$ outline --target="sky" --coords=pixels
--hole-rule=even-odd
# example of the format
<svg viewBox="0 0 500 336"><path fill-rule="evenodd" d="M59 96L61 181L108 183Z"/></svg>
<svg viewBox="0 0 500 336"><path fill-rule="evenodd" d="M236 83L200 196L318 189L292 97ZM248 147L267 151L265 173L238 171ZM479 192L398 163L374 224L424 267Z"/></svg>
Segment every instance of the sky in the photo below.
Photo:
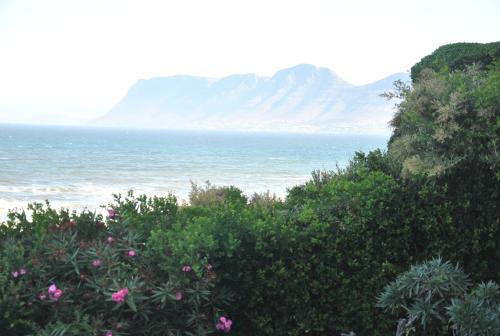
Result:
<svg viewBox="0 0 500 336"><path fill-rule="evenodd" d="M270 77L278 70L304 63L330 68L350 83L359 85L375 81L394 73L408 71L412 65L441 45L456 42L490 42L500 40L500 0L453 1L445 0L379 0L375 1L295 0L179 0L175 1L123 0L0 0L0 123L57 123L70 124L87 123L109 111L126 93L129 87L137 80L179 74L189 74L216 78L237 73L253 73Z"/></svg>

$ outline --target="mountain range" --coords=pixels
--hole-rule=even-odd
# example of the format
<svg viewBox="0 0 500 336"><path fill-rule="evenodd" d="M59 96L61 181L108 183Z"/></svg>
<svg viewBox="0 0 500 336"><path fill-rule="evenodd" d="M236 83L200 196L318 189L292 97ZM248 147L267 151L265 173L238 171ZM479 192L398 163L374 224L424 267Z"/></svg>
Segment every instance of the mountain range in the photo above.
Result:
<svg viewBox="0 0 500 336"><path fill-rule="evenodd" d="M333 133L384 133L388 131L388 123L392 117L394 102L389 102L379 96L383 92L392 90L394 81L398 80L409 81L409 73L397 73L375 82L359 86L352 85L335 74L332 70L308 64L303 64L281 70L271 77L263 77L252 74L237 74L217 79L184 75L161 77L137 81L129 90L125 97L105 115L95 121L99 125L113 127L147 127L177 129L190 129L244 131L326 132Z"/></svg>

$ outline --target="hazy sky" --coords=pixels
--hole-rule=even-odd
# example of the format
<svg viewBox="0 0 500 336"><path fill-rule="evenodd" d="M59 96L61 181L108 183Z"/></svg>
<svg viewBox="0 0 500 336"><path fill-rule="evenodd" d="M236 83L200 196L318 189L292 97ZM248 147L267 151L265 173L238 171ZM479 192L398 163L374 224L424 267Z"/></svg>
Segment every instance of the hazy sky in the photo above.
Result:
<svg viewBox="0 0 500 336"><path fill-rule="evenodd" d="M454 42L488 42L500 40L500 1L396 0L359 1L225 0L130 1L120 0L43 0L0 0L0 122L77 122L90 120L108 111L137 79L178 74L188 74L216 77L237 73L255 73L269 76L280 69L302 63L328 67L352 84L361 84L377 80L392 73L409 70L412 65L441 45Z"/></svg>

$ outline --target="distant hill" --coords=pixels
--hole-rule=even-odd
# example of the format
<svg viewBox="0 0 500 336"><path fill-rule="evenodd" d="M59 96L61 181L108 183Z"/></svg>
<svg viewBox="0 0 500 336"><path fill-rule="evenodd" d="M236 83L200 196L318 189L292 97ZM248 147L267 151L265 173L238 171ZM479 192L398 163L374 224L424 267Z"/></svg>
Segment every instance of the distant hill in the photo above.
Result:
<svg viewBox="0 0 500 336"><path fill-rule="evenodd" d="M409 81L409 75L405 73L395 74L373 83L361 86L353 86L328 69L306 64L278 71L272 78L257 76L253 74L240 74L217 79L206 78L183 75L140 80L131 87L125 97L104 116L96 121L97 125L128 127L148 127L178 129L234 130L255 131L348 132L379 133L388 131L387 125L393 114L393 102L388 102L379 97L380 93L392 89L392 83L398 79Z"/></svg>

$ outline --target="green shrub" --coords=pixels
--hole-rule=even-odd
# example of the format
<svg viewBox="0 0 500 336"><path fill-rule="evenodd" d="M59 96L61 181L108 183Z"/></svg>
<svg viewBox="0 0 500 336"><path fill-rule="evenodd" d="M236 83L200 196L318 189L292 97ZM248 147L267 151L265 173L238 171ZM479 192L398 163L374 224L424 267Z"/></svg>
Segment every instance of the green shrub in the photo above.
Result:
<svg viewBox="0 0 500 336"><path fill-rule="evenodd" d="M395 280L385 287L378 299L378 305L389 312L398 314L404 312L408 320L414 320L420 324L422 330L427 334L446 334L448 325L446 323L446 307L450 304L452 299L458 297L462 297L466 292L470 284L468 277L458 265L454 267L451 263L443 261L441 258L436 258L415 266L412 266L410 270L398 276Z"/></svg>
<svg viewBox="0 0 500 336"><path fill-rule="evenodd" d="M311 182L292 188L284 202L268 199L264 202L243 203L243 196L231 188L234 197L225 197L223 192L214 200L179 208L176 221L171 230L154 230L147 244L162 269L167 270L175 266L171 261L180 260L194 265L195 270L203 270L203 262L216 266L216 292L231 293L235 301L224 309L239 322L235 326L235 333L243 335L301 335L306 333L312 335L333 334L353 330L360 335L386 335L393 330L393 322L376 309L377 295L386 283L413 264L425 260L434 255L440 255L467 265L466 269L474 271L474 278L487 278L497 259L490 252L491 239L486 238L483 244L474 249L467 248L483 229L479 226L455 226L455 214L461 206L448 199L449 188L437 179L424 176L400 177L398 166L390 155L377 151L368 154L358 153L347 168L334 172L314 172ZM485 255L486 269L478 260L480 255Z"/></svg>
<svg viewBox="0 0 500 336"><path fill-rule="evenodd" d="M498 204L500 204L500 142L498 141L500 133L500 64L497 57L487 69L481 69L476 66L466 66L464 70L436 73L435 71L423 70L420 77L411 88L404 88L401 94L404 99L399 105L392 123L394 132L389 143L388 155L401 164L401 176L408 179L420 178L427 183L432 183L442 192L451 216L451 222L445 234L449 235L448 241L443 240L444 244L459 243L442 255L463 265L465 269L475 280L490 279L500 279L500 269L497 265L500 258L500 233Z"/></svg>
<svg viewBox="0 0 500 336"><path fill-rule="evenodd" d="M461 336L491 336L500 334L500 288L495 282L482 283L469 293L466 292L470 286L469 278L458 265L454 266L450 263L439 258L435 258L413 267L408 271L400 275L392 282L386 286L378 298L378 306L397 316L405 315L406 319L401 319L398 325L398 335L408 334L412 332L419 335L442 335L451 334Z"/></svg>
<svg viewBox="0 0 500 336"><path fill-rule="evenodd" d="M119 195L105 224L101 216L85 211L79 214L65 211L59 212L39 204L30 207L33 211L32 220L28 220L24 214L12 214L1 230L0 313L0 329L3 335L83 335L126 335L205 335L216 331L217 319L224 314L216 305L227 302L227 298L213 295L212 267L195 272L187 265L178 260L171 262L177 266L162 273L145 243L152 228L158 229L168 227L175 216L177 205L172 197L148 199L144 197L135 198L131 195L123 200Z"/></svg>
<svg viewBox="0 0 500 336"><path fill-rule="evenodd" d="M463 298L458 298L452 299L452 304L448 308L448 313L450 320L457 335L462 336L489 336L500 335L500 286L493 282L479 284L472 292L468 294Z"/></svg>
<svg viewBox="0 0 500 336"><path fill-rule="evenodd" d="M493 42L484 44L478 43L460 43L448 44L440 47L431 54L425 57L411 68L411 77L414 82L418 81L421 73L424 69L431 69L435 71L440 71L444 69L447 71L462 70L467 66L476 63L486 66L494 62L500 58L500 42Z"/></svg>

